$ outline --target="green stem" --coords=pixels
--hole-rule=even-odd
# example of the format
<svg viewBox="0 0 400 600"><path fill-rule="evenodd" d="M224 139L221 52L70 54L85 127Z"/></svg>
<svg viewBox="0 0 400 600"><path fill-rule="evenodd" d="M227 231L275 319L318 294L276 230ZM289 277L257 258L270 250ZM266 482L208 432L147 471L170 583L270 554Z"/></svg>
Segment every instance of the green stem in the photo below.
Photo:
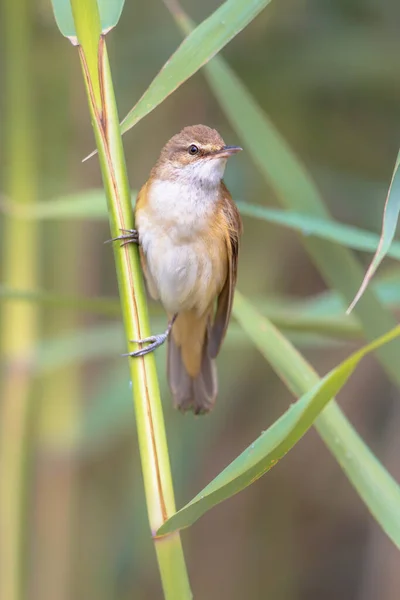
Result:
<svg viewBox="0 0 400 600"><path fill-rule="evenodd" d="M16 301L3 306L2 315L1 344L5 370L2 383L2 394L0 416L0 554L1 560L0 597L9 600L21 600L25 597L26 501L26 469L29 455L30 401L32 390L32 350L35 344L37 328L37 307ZM30 49L30 0L15 0L3 3L1 24L5 45L6 69L4 86L6 103L5 136L4 145L8 169L4 177L6 193L12 203L27 206L35 202L36 190L35 153L33 137ZM22 222L10 215L4 222L3 254L4 258L3 280L9 287L34 289L36 285L38 258L38 238L37 225L31 222Z"/></svg>
<svg viewBox="0 0 400 600"><path fill-rule="evenodd" d="M95 135L104 185L108 202L111 232L113 237L119 235L120 228L133 228L133 216L118 116L105 42L100 30L100 22L96 0L71 0L74 19L80 45L79 50ZM130 360L130 368L133 385L133 394L149 521L153 535L163 522L176 511L164 421L154 357L150 354L144 357ZM138 249L130 245L122 248L115 246L115 260L123 318L128 348L132 339L140 339L149 335L149 323ZM165 597L170 600L187 599L192 597L179 534L160 539L154 538L156 551Z"/></svg>

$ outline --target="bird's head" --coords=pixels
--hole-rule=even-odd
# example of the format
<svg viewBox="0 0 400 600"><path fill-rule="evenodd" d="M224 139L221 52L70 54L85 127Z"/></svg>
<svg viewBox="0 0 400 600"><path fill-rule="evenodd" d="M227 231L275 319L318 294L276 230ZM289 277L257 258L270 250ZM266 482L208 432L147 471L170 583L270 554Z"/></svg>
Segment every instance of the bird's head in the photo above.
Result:
<svg viewBox="0 0 400 600"><path fill-rule="evenodd" d="M226 146L223 139L216 130L203 125L195 125L186 127L170 139L161 151L160 157L153 171L153 176L159 179L177 180L212 187L219 184L223 176L227 159L243 149L238 146Z"/></svg>

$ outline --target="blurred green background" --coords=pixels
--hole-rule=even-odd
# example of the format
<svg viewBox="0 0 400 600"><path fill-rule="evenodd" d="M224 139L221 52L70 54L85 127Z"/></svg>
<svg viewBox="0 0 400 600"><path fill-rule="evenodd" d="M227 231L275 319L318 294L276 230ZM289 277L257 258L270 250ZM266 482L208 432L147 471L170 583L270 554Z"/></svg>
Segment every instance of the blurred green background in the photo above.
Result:
<svg viewBox="0 0 400 600"><path fill-rule="evenodd" d="M121 321L78 311L13 301L2 302L2 403L3 431L16 438L12 415L21 408L30 412L26 438L30 448L24 483L27 521L21 531L26 558L28 600L71 600L158 599L162 597L153 547L149 534L140 469L127 363L119 354L125 351ZM276 0L221 52L313 175L335 219L376 232L380 230L384 200L398 149L400 105L398 67L400 6L393 0ZM309 432L278 467L242 493L217 507L181 535L195 598L211 600L315 600L320 599L391 600L398 597L400 586L397 552L376 524L314 431ZM0 57L1 207L7 195L25 202L43 201L102 185L96 157L83 164L80 160L93 149L94 143L77 53L57 32L49 0L1 0L2 51ZM184 504L283 412L293 398L234 324L218 361L221 391L215 409L207 418L184 417L173 409L165 381L165 347L157 352L178 507ZM22 289L42 289L65 295L117 297L112 250L102 242L110 237L107 223L84 221L25 222L1 215L2 267L1 282ZM325 291L324 283L305 253L297 233L263 222L245 218L238 286L251 299L309 298ZM168 11L159 0L138 3L127 0L120 23L107 39L120 115L126 114L182 39ZM146 179L164 142L187 124L203 123L218 129L228 144L240 143L199 72L124 137L131 187L137 189ZM339 398L341 406L375 453L397 478L400 418L398 395L373 357L367 357ZM275 206L275 197L244 152L227 166L226 182L235 199ZM290 337L322 375L344 358L354 346L325 338L292 333ZM182 3L198 23L221 4L214 0ZM7 486L15 457L10 449L10 463L3 453L1 486ZM165 319L159 306L151 304L154 331ZM4 548L13 532L1 530ZM359 254L365 266L371 257Z"/></svg>

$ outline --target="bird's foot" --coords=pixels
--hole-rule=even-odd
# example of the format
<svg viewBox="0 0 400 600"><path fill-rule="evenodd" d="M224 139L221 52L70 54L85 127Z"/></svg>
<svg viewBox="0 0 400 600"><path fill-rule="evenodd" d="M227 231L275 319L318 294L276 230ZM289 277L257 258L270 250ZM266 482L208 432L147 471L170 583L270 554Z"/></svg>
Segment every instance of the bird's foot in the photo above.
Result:
<svg viewBox="0 0 400 600"><path fill-rule="evenodd" d="M164 343L168 337L171 331L173 324L177 318L177 314L175 314L169 323L167 328L164 333L158 334L139 340L131 340L132 343L143 344L149 344L149 345L136 351L124 354L121 356L139 357L143 356L153 351Z"/></svg>
<svg viewBox="0 0 400 600"><path fill-rule="evenodd" d="M105 240L107 241L103 243L108 243L120 240L122 240L122 242L120 246L122 247L130 243L140 244L139 243L139 235L137 230L135 229L121 229L122 235L111 239L109 240Z"/></svg>
<svg viewBox="0 0 400 600"><path fill-rule="evenodd" d="M166 341L169 332L163 332L165 333L155 335L139 340L131 340L131 342L139 344L149 344L149 345L136 351L124 354L122 356L138 357L143 356L153 351L160 346Z"/></svg>

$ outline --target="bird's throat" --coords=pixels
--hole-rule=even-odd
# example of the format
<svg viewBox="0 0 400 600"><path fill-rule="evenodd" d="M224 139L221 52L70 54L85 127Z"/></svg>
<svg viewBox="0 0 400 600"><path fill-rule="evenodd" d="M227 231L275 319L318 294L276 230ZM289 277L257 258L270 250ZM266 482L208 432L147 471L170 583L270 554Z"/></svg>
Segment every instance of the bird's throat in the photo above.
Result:
<svg viewBox="0 0 400 600"><path fill-rule="evenodd" d="M168 222L175 225L175 227L189 235L208 226L210 220L216 212L222 183L211 187L203 186L199 180L188 180L179 178L171 181L165 180L153 180L148 191L148 204L151 212L164 223Z"/></svg>

